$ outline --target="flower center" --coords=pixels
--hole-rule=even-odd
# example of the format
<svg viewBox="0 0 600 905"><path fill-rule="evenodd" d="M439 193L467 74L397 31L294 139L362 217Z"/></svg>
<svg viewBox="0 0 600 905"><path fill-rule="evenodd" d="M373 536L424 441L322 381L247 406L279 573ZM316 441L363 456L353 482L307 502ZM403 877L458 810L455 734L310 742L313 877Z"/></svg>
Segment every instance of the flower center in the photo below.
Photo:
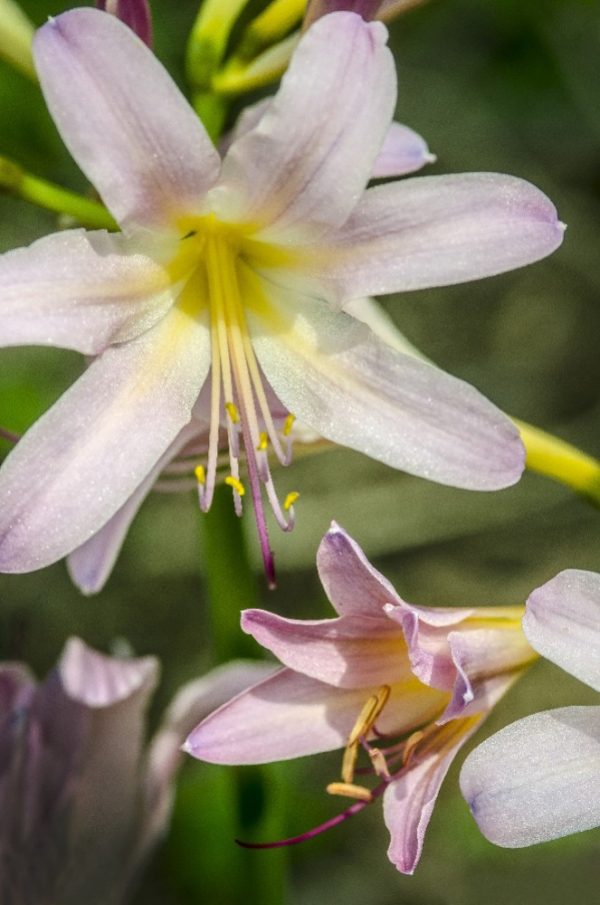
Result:
<svg viewBox="0 0 600 905"><path fill-rule="evenodd" d="M300 495L295 491L287 494L282 506L274 487L269 465L269 446L282 465L290 464L292 451L291 434L294 416L284 410L274 414L272 408L276 400L266 384L252 345L246 315L247 305L263 306L263 298L247 298L249 288L256 281L244 279L244 270L250 268L253 257L268 263L278 259L277 250L252 241L240 229L219 222L212 214L197 221L186 231L181 258L184 262L191 255L196 291L205 297L208 307L211 349L210 424L206 465L198 465L195 471L201 509L208 512L213 498L218 462L220 428L224 423L227 433L230 472L225 481L232 489L236 515L242 514L242 498L247 491L240 475L240 449L244 449L248 481L254 508L262 555L269 584L275 586L273 558L270 548L262 499L264 489L278 524L285 531L292 530L294 523L294 504Z"/></svg>

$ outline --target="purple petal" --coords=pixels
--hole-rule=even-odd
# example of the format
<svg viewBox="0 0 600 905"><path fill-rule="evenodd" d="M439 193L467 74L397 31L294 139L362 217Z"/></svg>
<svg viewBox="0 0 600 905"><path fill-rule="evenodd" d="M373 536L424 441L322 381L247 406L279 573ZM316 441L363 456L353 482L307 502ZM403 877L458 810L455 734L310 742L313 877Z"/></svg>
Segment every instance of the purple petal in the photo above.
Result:
<svg viewBox="0 0 600 905"><path fill-rule="evenodd" d="M73 230L44 237L28 247L8 252L0 257L0 346L27 345L49 345L73 349L89 355L101 352L109 345L134 338L156 323L173 304L173 293L170 278L163 264L174 250L172 244L100 232Z"/></svg>
<svg viewBox="0 0 600 905"><path fill-rule="evenodd" d="M372 170L371 178L385 178L402 176L419 170L427 164L435 162L436 157L430 153L427 145L423 138L407 126L393 122L389 128Z"/></svg>
<svg viewBox="0 0 600 905"><path fill-rule="evenodd" d="M203 721L190 735L184 747L189 754L212 763L233 764L267 763L335 749L344 746L363 706L374 689L343 689L333 687L285 668L278 673L239 695ZM377 723L381 732L399 734L406 732L434 718L447 702L447 695L425 687L415 679L392 686L390 697Z"/></svg>
<svg viewBox="0 0 600 905"><path fill-rule="evenodd" d="M191 417L191 411L209 367L209 334L204 324L175 307L157 326L129 343L109 348L31 429L8 456L0 471L0 496L4 502L0 515L0 570L10 572L31 571L60 559L98 531L132 494Z"/></svg>
<svg viewBox="0 0 600 905"><path fill-rule="evenodd" d="M500 489L517 481L523 469L524 451L515 426L472 387L413 357L396 352L350 316L332 311L326 304L257 278L245 270L242 274L247 298L261 298L263 308L248 311L248 320L257 357L272 388L285 406L307 425L331 441L362 452L393 467L449 485L482 490Z"/></svg>
<svg viewBox="0 0 600 905"><path fill-rule="evenodd" d="M381 294L456 284L504 272L533 262L548 255L562 243L564 229L550 200L531 184L513 177L488 172L445 176L420 177L369 189L342 228L325 239L314 253L314 272L316 283L333 298L340 302L358 296Z"/></svg>
<svg viewBox="0 0 600 905"><path fill-rule="evenodd" d="M385 46L387 32L380 23L365 24L361 18L351 13L339 13L321 19L306 33L295 52L280 89L257 126L233 144L224 161L220 185L210 193L211 203L218 215L226 220L247 221L263 227L261 236L267 240L272 235L278 242L295 241L308 233L314 236L325 228L342 224L358 201L367 182L391 119L395 100L395 74L392 56Z"/></svg>
<svg viewBox="0 0 600 905"><path fill-rule="evenodd" d="M472 719L456 720L439 729L433 748L424 755L416 755L415 762L410 761L404 772L390 783L384 794L384 818L391 837L388 853L389 860L403 873L412 875L420 858L425 835L442 782L454 758L462 746L478 727L481 721Z"/></svg>
<svg viewBox="0 0 600 905"><path fill-rule="evenodd" d="M365 688L407 680L412 674L402 633L390 622L386 625L384 620L354 615L318 621L287 619L262 610L247 610L242 615L242 628L276 656L285 666L326 683L343 688Z"/></svg>
<svg viewBox="0 0 600 905"><path fill-rule="evenodd" d="M317 553L317 567L320 579L329 599L340 616L351 615L368 617L385 622L383 607L389 603L396 603L399 599L392 585L370 563L359 545L337 523L333 522L320 544Z"/></svg>
<svg viewBox="0 0 600 905"><path fill-rule="evenodd" d="M515 722L482 743L467 758L461 772L460 781L461 789L483 834L492 842L503 847L518 848L557 838L600 825L600 707L568 707L535 714Z"/></svg>
<svg viewBox="0 0 600 905"><path fill-rule="evenodd" d="M532 593L527 602L523 626L526 635L533 647L541 654L596 690L600 692L600 574L579 570L565 570Z"/></svg>
<svg viewBox="0 0 600 905"><path fill-rule="evenodd" d="M100 193L105 203L120 224L175 228L177 218L200 209L204 194L218 176L220 160L199 120L167 73L149 49L120 20L94 9L76 9L52 19L38 31L34 44L34 56L46 102L64 140L75 160Z"/></svg>

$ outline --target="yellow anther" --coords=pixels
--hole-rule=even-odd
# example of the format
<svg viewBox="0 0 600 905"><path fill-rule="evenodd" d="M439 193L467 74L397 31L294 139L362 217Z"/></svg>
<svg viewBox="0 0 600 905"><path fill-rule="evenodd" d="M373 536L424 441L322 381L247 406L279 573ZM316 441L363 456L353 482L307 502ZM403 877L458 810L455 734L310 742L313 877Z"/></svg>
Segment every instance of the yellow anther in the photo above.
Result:
<svg viewBox="0 0 600 905"><path fill-rule="evenodd" d="M350 783L332 782L326 786L326 790L329 794L338 795L368 802L372 801L372 794L370 790L364 787Z"/></svg>
<svg viewBox="0 0 600 905"><path fill-rule="evenodd" d="M198 465L194 470L194 474L197 481L200 485L204 485L206 481L206 476L204 467L202 465Z"/></svg>
<svg viewBox="0 0 600 905"><path fill-rule="evenodd" d="M259 451L263 451L267 450L268 444L268 436L266 432L261 432L259 438L259 442L256 448L258 452Z"/></svg>
<svg viewBox="0 0 600 905"><path fill-rule="evenodd" d="M298 492L295 491L288 493L285 499L284 504L284 510L287 511L291 508L298 499L300 495Z"/></svg>
<svg viewBox="0 0 600 905"><path fill-rule="evenodd" d="M245 494L245 490L244 486L241 481L237 478L231 475L225 478L225 484L231 487L237 492L240 497Z"/></svg>
<svg viewBox="0 0 600 905"><path fill-rule="evenodd" d="M382 685L375 694L370 697L363 707L350 733L348 740L348 745L352 745L359 741L362 737L365 737L372 728L375 721L383 709L390 695L390 686L386 685Z"/></svg>
<svg viewBox="0 0 600 905"><path fill-rule="evenodd" d="M237 408L233 402L225 402L225 408L229 416L231 421L235 424L239 423L240 419L239 413Z"/></svg>
<svg viewBox="0 0 600 905"><path fill-rule="evenodd" d="M352 744L348 744L344 751L341 772L341 776L344 783L351 784L353 780L356 762L358 755L359 743L357 742Z"/></svg>
<svg viewBox="0 0 600 905"><path fill-rule="evenodd" d="M284 436L288 436L292 429L294 423L296 419L292 413L289 413L286 418L284 424L283 428L283 432Z"/></svg>

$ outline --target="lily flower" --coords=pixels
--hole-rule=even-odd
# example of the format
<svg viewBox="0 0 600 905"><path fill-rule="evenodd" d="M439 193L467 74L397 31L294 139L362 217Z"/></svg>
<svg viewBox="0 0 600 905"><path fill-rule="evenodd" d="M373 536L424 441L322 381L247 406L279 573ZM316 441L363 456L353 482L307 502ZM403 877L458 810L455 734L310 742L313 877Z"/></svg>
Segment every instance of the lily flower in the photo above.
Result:
<svg viewBox="0 0 600 905"><path fill-rule="evenodd" d="M239 466L242 449L267 576L273 582L273 566L262 499L263 491L281 528L292 529L297 492L292 489L280 503L270 471L269 454L287 464L291 458L290 429L295 417L322 436L416 475L470 489L491 490L516 482L523 468L523 448L513 424L473 388L425 363L392 350L341 308L353 298L454 283L505 271L543 257L560 245L563 232L550 201L530 184L504 175L472 174L411 179L365 189L389 129L396 98L395 73L384 26L341 12L320 19L305 33L277 95L257 126L233 143L222 162L196 116L155 57L120 20L94 9L75 9L52 20L38 31L33 52L48 107L69 149L124 232L115 234L74 230L56 234L0 257L0 345L39 344L71 348L95 358L81 378L30 430L9 455L0 472L0 570L30 572L62 558L98 532L142 484L194 416L210 423L208 453L196 470L201 508L207 511L213 498L221 428L227 431L230 471L227 479L239 514L246 488Z"/></svg>
<svg viewBox="0 0 600 905"><path fill-rule="evenodd" d="M172 801L174 776L181 759L179 746L195 720L249 682L266 673L267 666L243 661L226 666L181 689L153 741L145 748L145 712L159 673L155 658L117 659L99 654L74 637L67 642L57 668L38 686L22 664L0 664L0 899L4 905L21 905L28 902L68 905L117 905L124 902L134 880L167 827Z"/></svg>
<svg viewBox="0 0 600 905"><path fill-rule="evenodd" d="M183 750L202 760L222 764L256 764L344 748L340 779L331 783L326 790L354 800L349 808L315 829L280 844L302 841L362 810L378 797L383 797L384 819L391 836L388 858L403 873L412 873L419 859L425 833L440 786L454 756L535 655L523 635L520 623L523 607L465 608L446 609L414 606L401 599L390 584L369 563L359 547L335 522L320 544L316 562L324 588L338 614L337 618L312 621L286 619L258 609L242 613L242 628L281 660L285 668L246 690L204 720L188 737ZM355 778L370 769L376 785L366 785ZM364 748L371 768L356 767L359 754Z"/></svg>
<svg viewBox="0 0 600 905"><path fill-rule="evenodd" d="M599 826L600 822L600 706L571 706L538 713L518 720L482 743L467 758L461 772L461 790L483 834L496 845L512 848L528 846ZM527 602L523 626L525 634L536 651L596 690L600 692L600 575L582 570L565 570L533 592Z"/></svg>

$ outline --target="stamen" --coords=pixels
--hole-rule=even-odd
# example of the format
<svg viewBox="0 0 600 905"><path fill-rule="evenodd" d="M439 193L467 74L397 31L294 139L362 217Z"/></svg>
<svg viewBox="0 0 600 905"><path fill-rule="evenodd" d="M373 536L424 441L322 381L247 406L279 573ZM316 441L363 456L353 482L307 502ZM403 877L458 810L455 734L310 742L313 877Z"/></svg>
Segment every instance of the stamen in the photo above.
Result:
<svg viewBox="0 0 600 905"><path fill-rule="evenodd" d="M284 510L289 511L293 506L295 502L299 499L300 495L298 491L293 491L288 493L285 499L284 504Z"/></svg>
<svg viewBox="0 0 600 905"><path fill-rule="evenodd" d="M422 741L425 736L425 732L418 730L410 735L405 744L402 756L402 762L403 766L407 765L411 759L415 751L418 744Z"/></svg>
<svg viewBox="0 0 600 905"><path fill-rule="evenodd" d="M391 779L391 775L388 766L384 752L377 748L368 747L367 752L371 760L373 769L376 775L381 777L388 781Z"/></svg>
<svg viewBox="0 0 600 905"><path fill-rule="evenodd" d="M283 433L285 437L289 436L296 418L292 413L288 413L288 414L285 420L283 428Z"/></svg>
<svg viewBox="0 0 600 905"><path fill-rule="evenodd" d="M340 782L333 782L327 785L326 790L329 794L347 797L366 802L371 802L373 798L371 791L367 788L352 783Z"/></svg>
<svg viewBox="0 0 600 905"><path fill-rule="evenodd" d="M226 484L234 489L240 497L244 496L245 490L244 486L240 480L234 476L230 475L225 478L225 484Z"/></svg>
<svg viewBox="0 0 600 905"><path fill-rule="evenodd" d="M268 434L264 431L259 434L259 442L256 448L257 451L266 451L268 447Z"/></svg>
<svg viewBox="0 0 600 905"><path fill-rule="evenodd" d="M348 738L348 744L351 745L359 741L361 737L365 737L371 729L375 721L380 714L388 700L391 690L389 685L382 685L375 694L370 697L364 705Z"/></svg>
<svg viewBox="0 0 600 905"><path fill-rule="evenodd" d="M204 486L206 482L206 473L204 467L201 465L197 465L194 470L194 474L197 481L200 485Z"/></svg>

